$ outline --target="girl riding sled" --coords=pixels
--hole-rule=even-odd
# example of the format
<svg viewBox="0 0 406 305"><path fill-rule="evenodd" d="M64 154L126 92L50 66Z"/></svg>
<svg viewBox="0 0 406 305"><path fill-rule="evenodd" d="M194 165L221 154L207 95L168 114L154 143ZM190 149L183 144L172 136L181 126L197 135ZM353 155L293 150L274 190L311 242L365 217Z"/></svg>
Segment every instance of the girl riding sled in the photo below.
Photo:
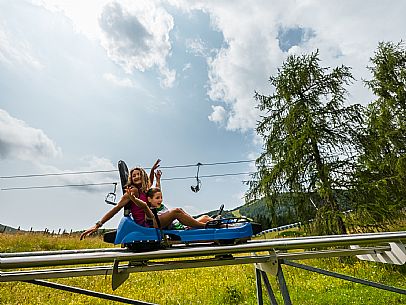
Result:
<svg viewBox="0 0 406 305"><path fill-rule="evenodd" d="M150 179L144 169L139 167L137 167L130 170L126 187L126 192L115 206L90 228L86 230L81 234L80 239L84 238L95 232L100 228L126 205L131 201L131 214L134 221L141 226L158 228L152 212L148 205L148 199L147 193L151 186ZM206 222L207 222L213 219L206 215L198 219L194 218L188 214L181 208L174 208L162 213L158 217L162 227L166 227L172 224L173 221L177 220L185 226L197 228L204 228ZM159 167L159 158L152 168L150 176L152 181L154 175L154 171ZM159 171L155 174L157 182L156 183L159 188L160 182L161 172ZM159 192L154 192L157 197ZM162 192L159 193L162 199ZM148 198L153 201L153 197Z"/></svg>

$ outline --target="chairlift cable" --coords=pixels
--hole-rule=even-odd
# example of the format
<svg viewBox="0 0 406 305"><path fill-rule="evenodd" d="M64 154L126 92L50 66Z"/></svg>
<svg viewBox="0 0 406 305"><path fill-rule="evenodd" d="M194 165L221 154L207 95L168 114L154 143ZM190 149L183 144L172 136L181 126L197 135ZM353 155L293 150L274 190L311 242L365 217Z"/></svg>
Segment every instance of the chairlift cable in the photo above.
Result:
<svg viewBox="0 0 406 305"><path fill-rule="evenodd" d="M95 186L110 185L118 183L116 182L104 182L100 183L93 183L79 184L75 184L55 185L37 186L19 187L2 188L1 191L18 190L37 189L59 188L68 187L80 187L91 186Z"/></svg>
<svg viewBox="0 0 406 305"><path fill-rule="evenodd" d="M104 170L84 171L70 172L52 173L34 174L20 175L0 176L0 179L5 179L26 178L53 176L76 175L85 174L108 173L113 172L117 172L117 169L113 169L111 170ZM253 162L256 160L240 160L238 161L215 162L213 163L202 163L182 165L166 166L160 166L161 169L186 168L188 167L203 166L211 166L220 165L235 164ZM151 167L143 167L146 169L151 169Z"/></svg>
<svg viewBox="0 0 406 305"><path fill-rule="evenodd" d="M0 179L4 179L23 178L41 177L50 176L59 176L68 175L85 174L104 173L112 172L116 172L119 171L115 169L113 170L106 170L86 171L70 172L54 173L34 174L20 175L4 176L0 176Z"/></svg>
<svg viewBox="0 0 406 305"><path fill-rule="evenodd" d="M79 187L92 186L113 185L117 185L117 182L103 182L101 183L94 183L76 184L54 185L35 186L19 187L2 188L1 191L19 190L38 189L58 188L69 187ZM249 175L254 173L252 172L243 172L239 173L232 173L218 174L206 175L198 176L201 178L206 178L221 177L228 176ZM169 181L174 180L179 180L196 179L196 177L194 176L184 176L186 177L182 177L162 178L161 180Z"/></svg>

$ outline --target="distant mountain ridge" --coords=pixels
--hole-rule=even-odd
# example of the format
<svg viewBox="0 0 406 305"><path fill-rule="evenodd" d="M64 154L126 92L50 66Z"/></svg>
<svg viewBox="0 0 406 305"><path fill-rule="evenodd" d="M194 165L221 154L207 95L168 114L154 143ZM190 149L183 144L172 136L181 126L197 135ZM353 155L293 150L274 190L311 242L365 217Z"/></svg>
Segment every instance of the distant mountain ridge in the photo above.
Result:
<svg viewBox="0 0 406 305"><path fill-rule="evenodd" d="M294 200L288 193L278 195L283 204L276 205L275 211L273 211L266 203L264 199L260 199L252 203L243 205L231 210L226 210L222 213L224 217L239 217L243 216L253 220L254 221L261 224L264 230L271 228L285 225L300 221L302 221L303 215L298 215L297 209ZM351 192L344 190L335 190L335 195L339 206L342 211L350 210L352 207L350 203ZM308 203L306 219L312 219L315 215L317 207L314 207L312 200L318 196L316 193L310 193L305 195L308 196ZM216 215L219 210L215 210L205 213L209 215ZM322 204L322 200L316 200L318 205Z"/></svg>
<svg viewBox="0 0 406 305"><path fill-rule="evenodd" d="M261 199L255 202L250 204L246 204L237 207L231 210L223 210L222 216L226 218L229 217L245 217L250 219L256 222L261 224L263 229L267 229L278 225L280 224L272 224L271 217L271 212L269 208ZM214 217L218 214L218 210L214 210L204 213ZM196 216L201 216L201 214Z"/></svg>

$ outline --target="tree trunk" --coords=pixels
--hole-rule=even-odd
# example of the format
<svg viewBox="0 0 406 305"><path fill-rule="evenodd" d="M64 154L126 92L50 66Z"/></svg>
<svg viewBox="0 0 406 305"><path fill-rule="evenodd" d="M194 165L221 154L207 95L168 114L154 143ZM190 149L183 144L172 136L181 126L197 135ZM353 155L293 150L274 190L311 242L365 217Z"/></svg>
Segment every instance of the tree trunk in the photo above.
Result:
<svg viewBox="0 0 406 305"><path fill-rule="evenodd" d="M336 228L331 222L329 230L335 233L342 234L347 234L346 228L340 213L338 205L335 199L334 200L333 192L328 174L320 156L320 153L316 141L313 139L311 139L311 142L315 159L318 174L324 189L325 193L322 197L326 202L324 203L329 206L333 216L336 218Z"/></svg>

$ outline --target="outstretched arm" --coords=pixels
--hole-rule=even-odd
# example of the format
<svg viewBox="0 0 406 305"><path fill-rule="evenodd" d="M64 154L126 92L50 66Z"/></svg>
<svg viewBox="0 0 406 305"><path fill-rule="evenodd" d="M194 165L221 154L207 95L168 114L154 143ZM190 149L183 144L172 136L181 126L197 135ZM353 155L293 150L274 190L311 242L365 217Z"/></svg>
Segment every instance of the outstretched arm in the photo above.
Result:
<svg viewBox="0 0 406 305"><path fill-rule="evenodd" d="M83 232L80 236L81 240L93 233L95 232L101 227L116 214L121 210L121 208L125 206L130 200L128 194L124 194L124 195L120 200L116 206L115 206L101 218L101 220L96 222L96 224L92 227Z"/></svg>
<svg viewBox="0 0 406 305"><path fill-rule="evenodd" d="M150 185L151 183L150 188L153 184L154 180L154 175L155 171L160 165L161 160L159 159L158 158L152 167L149 175L150 181Z"/></svg>

